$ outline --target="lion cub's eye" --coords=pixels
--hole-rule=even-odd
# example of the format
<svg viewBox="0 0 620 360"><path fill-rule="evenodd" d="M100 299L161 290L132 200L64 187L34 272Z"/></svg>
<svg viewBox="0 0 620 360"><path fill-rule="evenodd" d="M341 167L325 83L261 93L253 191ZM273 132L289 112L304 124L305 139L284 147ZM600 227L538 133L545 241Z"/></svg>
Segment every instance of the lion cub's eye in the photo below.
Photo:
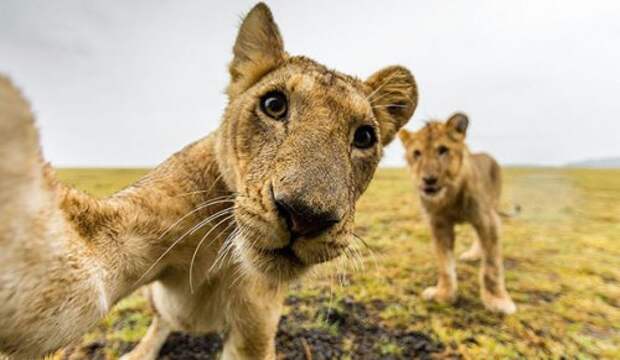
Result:
<svg viewBox="0 0 620 360"><path fill-rule="evenodd" d="M440 156L443 155L445 155L449 153L449 149L445 146L441 145L443 146L439 146L437 151Z"/></svg>
<svg viewBox="0 0 620 360"><path fill-rule="evenodd" d="M415 151L414 149L413 155L414 159L418 159L421 155L421 151L416 149Z"/></svg>
<svg viewBox="0 0 620 360"><path fill-rule="evenodd" d="M362 149L366 149L372 147L377 141L376 133L373 127L368 125L364 125L357 128L354 134L353 145L358 148Z"/></svg>
<svg viewBox="0 0 620 360"><path fill-rule="evenodd" d="M282 92L278 91L271 91L261 97L260 102L260 106L262 111L268 116L276 120L280 120L286 116L288 108L287 98Z"/></svg>

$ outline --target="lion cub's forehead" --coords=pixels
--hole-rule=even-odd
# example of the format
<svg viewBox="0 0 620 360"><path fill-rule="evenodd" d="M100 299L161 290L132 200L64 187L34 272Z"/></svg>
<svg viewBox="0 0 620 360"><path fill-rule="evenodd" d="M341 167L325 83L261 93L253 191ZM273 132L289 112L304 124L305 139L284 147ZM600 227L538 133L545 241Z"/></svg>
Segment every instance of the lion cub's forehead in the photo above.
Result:
<svg viewBox="0 0 620 360"><path fill-rule="evenodd" d="M452 139L449 137L449 133L447 128L445 124L438 121L431 121L426 123L426 124L422 129L418 131L415 137L416 141L423 146L432 146L438 143L453 143Z"/></svg>
<svg viewBox="0 0 620 360"><path fill-rule="evenodd" d="M309 73L297 73L291 76L287 82L287 86L291 91L311 98L326 97L336 101L342 107L350 108L358 112L362 112L369 110L370 106L364 94L349 84L333 76L329 73L320 73L313 72Z"/></svg>
<svg viewBox="0 0 620 360"><path fill-rule="evenodd" d="M295 93L310 99L322 99L327 100L329 104L334 105L343 110L349 111L355 114L362 116L371 112L370 104L366 96L362 83L357 79L325 68L319 65L314 66L293 66L289 68L288 75L286 82L286 87Z"/></svg>

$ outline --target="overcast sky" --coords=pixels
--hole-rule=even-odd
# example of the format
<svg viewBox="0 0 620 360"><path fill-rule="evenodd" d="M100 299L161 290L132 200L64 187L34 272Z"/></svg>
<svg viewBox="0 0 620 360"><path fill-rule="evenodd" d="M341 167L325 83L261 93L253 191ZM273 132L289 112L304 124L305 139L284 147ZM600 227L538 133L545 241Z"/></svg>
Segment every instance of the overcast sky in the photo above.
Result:
<svg viewBox="0 0 620 360"><path fill-rule="evenodd" d="M469 137L471 149L490 151L504 164L525 163L555 165L578 159L620 156L620 1L452 1L268 1L284 37L286 49L292 54L308 56L338 70L364 78L384 66L397 63L409 67L417 78L420 91L420 105L407 127L414 130L431 117L444 118L457 109L469 113L471 122ZM149 166L157 164L179 148L217 128L226 100L223 92L228 80L226 68L241 17L255 2L251 1L59 1L1 0L0 5L0 72L8 73L30 98L41 128L45 156L56 166ZM403 165L402 146L396 142L388 148L383 165Z"/></svg>

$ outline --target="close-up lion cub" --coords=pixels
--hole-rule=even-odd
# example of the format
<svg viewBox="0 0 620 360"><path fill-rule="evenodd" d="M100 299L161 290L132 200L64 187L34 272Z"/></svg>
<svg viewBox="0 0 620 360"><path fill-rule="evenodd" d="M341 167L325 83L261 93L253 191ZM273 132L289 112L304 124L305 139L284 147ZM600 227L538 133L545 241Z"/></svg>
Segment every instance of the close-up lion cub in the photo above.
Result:
<svg viewBox="0 0 620 360"><path fill-rule="evenodd" d="M372 178L385 147L412 115L417 105L417 87L409 70L399 66L386 67L364 81L328 68L308 58L288 55L269 8L260 2L247 14L240 27L229 69L228 103L219 128L208 136L184 148L133 185L107 198L97 199L57 181L52 169L42 159L33 117L25 100L7 78L0 78L0 258L0 352L17 359L29 359L48 354L77 339L96 324L117 302L144 284L150 284L150 298L155 315L147 335L125 359L155 359L170 331L206 332L219 331L225 334L223 359L275 359L275 336L288 284L314 265L341 256L350 246L356 203Z"/></svg>
<svg viewBox="0 0 620 360"><path fill-rule="evenodd" d="M490 155L482 153L478 154L470 153L465 142L469 121L465 114L455 113L446 122L430 121L419 131L411 132L404 129L399 132L400 138L406 150L406 159L419 194L421 204L428 217L437 259L438 271L438 281L436 285L425 289L422 295L425 299L451 303L457 299L457 278L453 251L455 238L454 226L460 223L470 223L474 228L479 238L460 258L466 261L480 260L480 296L486 308L492 311L510 314L516 312L516 307L505 288L503 264L499 234L500 230L499 205L502 184L500 166Z"/></svg>

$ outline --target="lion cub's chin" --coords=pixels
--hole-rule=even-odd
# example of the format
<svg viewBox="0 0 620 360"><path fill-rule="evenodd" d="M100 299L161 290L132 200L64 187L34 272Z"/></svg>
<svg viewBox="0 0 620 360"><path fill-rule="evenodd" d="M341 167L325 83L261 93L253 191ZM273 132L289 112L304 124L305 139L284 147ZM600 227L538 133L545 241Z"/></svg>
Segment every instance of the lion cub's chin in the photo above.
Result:
<svg viewBox="0 0 620 360"><path fill-rule="evenodd" d="M243 248L241 258L245 266L253 272L276 282L286 282L294 280L300 277L314 265L329 261L341 255L347 245L334 245L337 243L330 240L329 236L326 234L317 237L309 238L302 237L296 240L291 244L280 248L272 249L266 249L253 246Z"/></svg>
<svg viewBox="0 0 620 360"><path fill-rule="evenodd" d="M447 195L447 188L448 187L444 186L433 192L426 191L423 188L419 189L420 196L422 200L426 203L430 205L438 204L442 204Z"/></svg>

